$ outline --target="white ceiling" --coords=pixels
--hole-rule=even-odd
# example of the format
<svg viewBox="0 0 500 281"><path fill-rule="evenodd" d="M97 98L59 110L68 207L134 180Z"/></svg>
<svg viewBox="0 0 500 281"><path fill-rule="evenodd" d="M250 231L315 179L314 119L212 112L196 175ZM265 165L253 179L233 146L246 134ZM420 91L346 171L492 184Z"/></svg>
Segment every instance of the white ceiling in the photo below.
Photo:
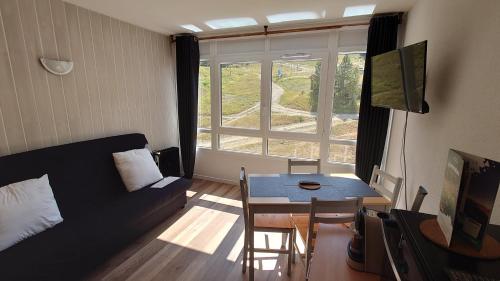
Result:
<svg viewBox="0 0 500 281"><path fill-rule="evenodd" d="M258 23L258 27L251 27L254 29L268 24L271 28L305 24L335 22L341 21L345 7L359 5L376 4L375 13L402 11L408 11L417 0L281 0L147 0L64 0L64 1L122 20L148 29L166 34L189 32L179 26L186 24L193 24L204 30L202 34L215 33L203 22L216 19L243 17L253 17ZM285 24L269 24L265 16L280 13L300 12L301 11L311 11L326 16L322 19L297 22L289 22ZM229 32L237 30L248 30L249 28L217 30L217 33ZM367 17L355 17L348 20L362 19Z"/></svg>

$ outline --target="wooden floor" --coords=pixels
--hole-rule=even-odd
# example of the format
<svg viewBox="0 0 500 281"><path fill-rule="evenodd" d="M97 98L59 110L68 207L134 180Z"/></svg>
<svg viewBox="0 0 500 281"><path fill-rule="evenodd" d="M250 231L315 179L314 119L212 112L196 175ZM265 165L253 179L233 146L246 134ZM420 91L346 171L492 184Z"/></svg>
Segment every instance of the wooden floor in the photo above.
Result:
<svg viewBox="0 0 500 281"><path fill-rule="evenodd" d="M188 202L185 208L168 220L163 223L112 259L95 273L90 276L89 280L190 280L218 281L231 280L247 280L247 274L241 273L244 222L242 214L239 187L231 185L202 180L194 180L192 187L188 191ZM297 257L297 263L293 266L291 278L286 275L286 255L256 253L255 274L255 280L304 280L304 267ZM258 233L255 237L255 247L266 247L279 248L283 242L284 238L281 234L265 233Z"/></svg>

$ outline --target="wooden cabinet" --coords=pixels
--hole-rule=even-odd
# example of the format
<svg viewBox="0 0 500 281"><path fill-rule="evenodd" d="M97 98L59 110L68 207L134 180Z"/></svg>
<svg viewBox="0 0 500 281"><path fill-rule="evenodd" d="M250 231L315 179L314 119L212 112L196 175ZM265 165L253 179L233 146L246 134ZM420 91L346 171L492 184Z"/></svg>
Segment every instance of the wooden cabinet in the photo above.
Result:
<svg viewBox="0 0 500 281"><path fill-rule="evenodd" d="M438 281L449 280L445 270L452 269L464 271L482 276L493 278L498 278L500 275L500 259L494 260L483 260L466 257L450 252L436 245L429 241L420 233L419 226L421 221L436 217L431 215L401 210L393 209L389 219L383 221L382 225L385 247L388 255L389 265L384 276L386 280L417 281L423 280L434 281ZM500 240L500 226L490 225L488 229L488 233L498 240Z"/></svg>

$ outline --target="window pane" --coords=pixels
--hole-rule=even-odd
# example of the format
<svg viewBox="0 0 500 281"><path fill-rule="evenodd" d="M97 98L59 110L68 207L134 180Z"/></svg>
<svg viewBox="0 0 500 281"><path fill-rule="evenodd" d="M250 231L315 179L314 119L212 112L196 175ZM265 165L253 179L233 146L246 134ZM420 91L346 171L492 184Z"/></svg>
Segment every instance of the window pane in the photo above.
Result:
<svg viewBox="0 0 500 281"><path fill-rule="evenodd" d="M279 156L296 158L311 159L319 159L319 151L320 147L319 143L315 142L289 140L273 139L268 139L268 155Z"/></svg>
<svg viewBox="0 0 500 281"><path fill-rule="evenodd" d="M356 145L354 144L350 145L342 144L330 144L329 159L331 162L335 162L346 163L355 164L356 152Z"/></svg>
<svg viewBox="0 0 500 281"><path fill-rule="evenodd" d="M339 53L338 58L333 100L333 109L331 135L329 136L333 139L346 139L355 140L357 137L357 132L362 81L365 61L365 52L351 52L349 53Z"/></svg>
<svg viewBox="0 0 500 281"><path fill-rule="evenodd" d="M261 78L261 64L257 62L242 62L240 63L227 63L221 64L221 68L222 98L222 116L221 120L222 126L255 129L259 129L260 125L260 100L261 96L260 92Z"/></svg>
<svg viewBox="0 0 500 281"><path fill-rule="evenodd" d="M273 61L272 74L271 130L297 132L316 133L317 123L318 102L320 79L321 61L316 59L308 60L281 60Z"/></svg>
<svg viewBox="0 0 500 281"><path fill-rule="evenodd" d="M247 153L258 154L262 154L262 139L255 137L238 136L232 135L224 135L220 134L219 137L219 148L222 150L241 152Z"/></svg>
<svg viewBox="0 0 500 281"><path fill-rule="evenodd" d="M211 133L206 133L198 132L197 135L197 147L211 148Z"/></svg>
<svg viewBox="0 0 500 281"><path fill-rule="evenodd" d="M201 60L200 63L199 74L198 97L198 128L202 128L211 129L211 98L210 91L211 93L210 87L211 83L210 82L210 66L208 62Z"/></svg>

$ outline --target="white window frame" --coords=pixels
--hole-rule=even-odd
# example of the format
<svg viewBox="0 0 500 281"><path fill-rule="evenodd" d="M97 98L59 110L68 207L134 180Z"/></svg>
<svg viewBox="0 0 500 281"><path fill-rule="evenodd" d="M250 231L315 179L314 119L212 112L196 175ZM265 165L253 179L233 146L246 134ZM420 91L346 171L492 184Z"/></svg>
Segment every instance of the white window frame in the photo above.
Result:
<svg viewBox="0 0 500 281"><path fill-rule="evenodd" d="M210 54L200 56L200 60L207 60L210 66L211 86L211 129L198 128L198 132L211 133L212 139L211 148L203 147L197 148L207 150L218 151L222 153L239 153L265 158L288 158L279 156L268 155L268 139L280 139L320 143L320 158L322 162L322 167L329 168L340 165L354 172L354 164L329 161L329 152L330 144L355 144L356 140L348 140L330 139L335 77L336 73L338 54L342 52L366 52L366 45L345 46L339 47L339 31L328 31L328 48L320 49L308 49L270 50L270 38L265 39L265 47L263 51L255 52L224 54L217 54L217 41L210 41ZM291 53L304 53L311 54L311 59L321 59L321 67L317 127L316 133L309 133L278 131L271 130L272 67L273 60L287 60L280 57ZM261 62L261 85L260 128L256 129L225 127L221 125L222 110L221 97L221 78L220 63L237 63L239 62ZM244 152L221 150L219 144L219 134L262 138L262 149L261 154L252 154Z"/></svg>
<svg viewBox="0 0 500 281"><path fill-rule="evenodd" d="M213 147L213 133L212 135L213 127L213 105L212 107L213 98L212 91L213 93L212 76L212 62L209 57L204 56L200 56L200 62L202 61L206 61L210 67L210 94L210 98L211 106L210 111L211 119L210 117L211 122L210 126L212 127L210 128L202 128L198 127L197 129L197 133L207 133L211 134L212 138L211 140L210 147L201 146L197 146L197 149L212 149ZM198 95L198 100L199 98L199 93ZM198 102L199 104L199 99Z"/></svg>
<svg viewBox="0 0 500 281"><path fill-rule="evenodd" d="M264 77L263 72L265 58L264 53L239 53L241 54L221 55L213 59L214 63L214 67L211 66L211 74L215 74L215 89L212 88L212 110L216 110L212 114L212 125L213 131L215 135L215 143L214 141L214 137L212 137L212 146L215 150L228 151L220 149L219 135L233 135L240 136L257 137L261 138L263 130L262 125L262 121L259 125L259 129L246 128L242 128L222 126L222 91L221 68L221 64L230 63L256 62L261 64L261 76ZM261 77L260 85L261 91L261 106L260 110L261 118L262 119L263 82ZM245 152L244 152L230 151L232 152L250 154Z"/></svg>
<svg viewBox="0 0 500 281"><path fill-rule="evenodd" d="M326 152L321 157L326 161L322 161L324 165L329 166L340 165L350 169L354 170L356 164L346 163L347 162L330 161L329 156L329 150L331 144L345 145L356 145L358 140L346 140L340 139L330 138L332 129L331 122L333 114L333 108L334 88L336 76L336 72L339 54L343 53L356 52L366 52L366 45L354 45L352 46L345 46L333 48L331 51L331 57L330 61L332 66L330 70L331 72L328 76L333 80L330 84L331 88L329 90L331 94L328 96L328 100L325 101L325 103L330 105L329 112L325 112L325 117L328 121L328 128L324 127L326 136L325 136L323 145L321 151Z"/></svg>

